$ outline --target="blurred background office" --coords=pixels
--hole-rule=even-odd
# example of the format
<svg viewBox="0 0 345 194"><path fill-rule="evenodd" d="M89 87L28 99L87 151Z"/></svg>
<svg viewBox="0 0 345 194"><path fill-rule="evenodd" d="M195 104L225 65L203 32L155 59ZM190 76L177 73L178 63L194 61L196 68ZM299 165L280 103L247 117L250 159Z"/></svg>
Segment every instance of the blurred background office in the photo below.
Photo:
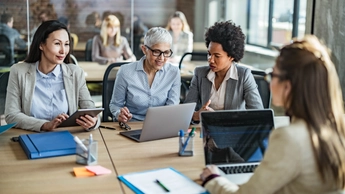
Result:
<svg viewBox="0 0 345 194"><path fill-rule="evenodd" d="M31 30L39 23L38 17L41 12L49 10L49 18L68 17L70 25L70 30L80 38L74 50L74 54L79 61L85 60L86 41L94 36L83 37L89 26L86 22L89 15L94 12L101 16L106 12L116 13L121 21L121 34L126 37L132 50L141 51L133 49L135 43L134 24L135 16L140 16L140 21L148 28L155 26L165 27L170 16L176 11L180 11L184 13L194 35L193 52L206 52L206 47L203 40L205 29L217 21L230 20L241 26L246 36L245 54L241 62L254 68L265 70L267 68L273 66L277 51L273 48L278 48L289 41L294 37L302 37L306 33L313 33L325 42L328 47L333 51L332 58L337 67L343 89L345 85L345 66L341 62L345 60L344 50L345 38L344 18L345 2L341 0L284 0L284 4L279 0L162 0L147 0L143 1L135 0L60 0L14 0L0 2L0 13L15 13L13 27L17 29L22 35L32 37ZM93 24L95 29L99 28L99 15ZM205 60L203 65L208 65Z"/></svg>

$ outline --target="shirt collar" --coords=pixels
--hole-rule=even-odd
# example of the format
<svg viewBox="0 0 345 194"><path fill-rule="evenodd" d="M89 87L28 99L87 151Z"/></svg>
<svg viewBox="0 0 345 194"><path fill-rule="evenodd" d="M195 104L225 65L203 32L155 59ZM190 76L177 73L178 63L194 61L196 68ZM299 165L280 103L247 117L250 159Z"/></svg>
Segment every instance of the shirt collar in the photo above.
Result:
<svg viewBox="0 0 345 194"><path fill-rule="evenodd" d="M136 70L143 71L145 72L144 68L143 65L144 67L144 62L146 58L146 56L144 56L139 60L139 64L138 62L137 65ZM163 70L165 66L164 64L163 68L162 68L157 72L163 72Z"/></svg>
<svg viewBox="0 0 345 194"><path fill-rule="evenodd" d="M224 78L224 80L228 80L230 78L234 80L238 80L238 77L237 64L233 62L226 74ZM215 72L214 72L211 70L210 70L207 75L208 80L212 82L215 78Z"/></svg>
<svg viewBox="0 0 345 194"><path fill-rule="evenodd" d="M44 77L54 76L55 77L59 77L59 75L61 74L62 68L61 70L61 65L59 64L55 67L53 71L47 74L42 73L38 68L39 62L38 60L35 65L36 65L36 70L38 74L41 78Z"/></svg>

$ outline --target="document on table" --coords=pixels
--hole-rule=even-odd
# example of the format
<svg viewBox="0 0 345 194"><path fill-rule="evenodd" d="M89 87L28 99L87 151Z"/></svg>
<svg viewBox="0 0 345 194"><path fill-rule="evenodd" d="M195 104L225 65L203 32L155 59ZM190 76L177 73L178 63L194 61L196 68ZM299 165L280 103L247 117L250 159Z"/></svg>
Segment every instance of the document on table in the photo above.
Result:
<svg viewBox="0 0 345 194"><path fill-rule="evenodd" d="M173 193L195 193L193 194L202 193L208 193L205 188L196 183L184 175L172 168L164 168L158 169L148 171L138 172L122 175L117 177L136 193L168 193L166 192Z"/></svg>

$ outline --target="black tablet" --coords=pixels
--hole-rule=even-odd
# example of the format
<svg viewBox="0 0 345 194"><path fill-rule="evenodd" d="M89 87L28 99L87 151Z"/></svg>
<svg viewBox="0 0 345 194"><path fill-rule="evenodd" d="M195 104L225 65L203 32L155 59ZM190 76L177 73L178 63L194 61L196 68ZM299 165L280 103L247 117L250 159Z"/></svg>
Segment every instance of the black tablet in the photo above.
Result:
<svg viewBox="0 0 345 194"><path fill-rule="evenodd" d="M77 122L76 124L76 119L80 117L80 116L89 115L93 117L97 116L98 114L104 110L104 108L93 108L89 109L80 109L78 110L74 113L66 120L61 123L58 127L65 127L78 126Z"/></svg>

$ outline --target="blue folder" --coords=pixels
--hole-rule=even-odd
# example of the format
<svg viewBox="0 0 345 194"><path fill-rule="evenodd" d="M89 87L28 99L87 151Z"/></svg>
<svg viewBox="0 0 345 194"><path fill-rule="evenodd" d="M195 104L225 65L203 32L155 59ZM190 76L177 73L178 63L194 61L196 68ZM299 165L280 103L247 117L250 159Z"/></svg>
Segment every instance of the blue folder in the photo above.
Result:
<svg viewBox="0 0 345 194"><path fill-rule="evenodd" d="M0 127L0 134L1 134L13 127L16 123L12 123L10 124L5 125L1 126Z"/></svg>
<svg viewBox="0 0 345 194"><path fill-rule="evenodd" d="M70 155L76 154L76 144L72 135L69 131L58 131L56 132L50 132L31 134L24 134L19 136L19 141L24 151L29 159L34 159L52 157Z"/></svg>

